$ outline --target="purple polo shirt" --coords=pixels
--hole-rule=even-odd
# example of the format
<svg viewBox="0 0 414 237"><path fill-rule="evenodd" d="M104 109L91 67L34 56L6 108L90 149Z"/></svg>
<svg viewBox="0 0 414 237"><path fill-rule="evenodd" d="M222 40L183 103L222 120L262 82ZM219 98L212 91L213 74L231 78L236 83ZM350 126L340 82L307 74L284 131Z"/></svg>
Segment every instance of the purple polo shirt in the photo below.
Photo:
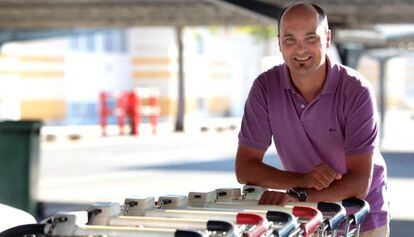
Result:
<svg viewBox="0 0 414 237"><path fill-rule="evenodd" d="M360 230L365 231L387 224L389 220L388 209L386 165L383 158L377 148L378 123L376 113L374 93L371 87L365 78L353 69L337 64L331 64L327 58L328 66L327 78L321 92L312 102L308 103L293 86L290 77L289 70L286 64L278 65L263 73L254 81L246 103L239 136L239 144L266 151L270 145L272 136L284 170L305 173L310 171L316 166L322 163L327 164L341 174L346 174L345 162L346 156L370 151L374 152L373 160L374 170L370 190L366 200L370 203L371 211Z"/></svg>

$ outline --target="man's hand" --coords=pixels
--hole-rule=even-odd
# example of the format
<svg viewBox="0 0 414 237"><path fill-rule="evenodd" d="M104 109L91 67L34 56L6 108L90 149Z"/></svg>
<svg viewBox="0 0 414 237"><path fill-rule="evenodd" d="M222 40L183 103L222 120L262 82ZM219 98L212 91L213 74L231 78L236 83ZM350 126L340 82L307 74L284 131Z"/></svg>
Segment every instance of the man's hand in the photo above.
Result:
<svg viewBox="0 0 414 237"><path fill-rule="evenodd" d="M334 181L342 178L342 175L337 172L325 164L321 164L317 166L311 171L303 176L303 180L304 188L313 188L317 190L321 190L327 188Z"/></svg>
<svg viewBox="0 0 414 237"><path fill-rule="evenodd" d="M285 205L289 202L298 202L298 199L288 194L283 192L271 191L265 191L262 195L261 199L259 201L259 205Z"/></svg>

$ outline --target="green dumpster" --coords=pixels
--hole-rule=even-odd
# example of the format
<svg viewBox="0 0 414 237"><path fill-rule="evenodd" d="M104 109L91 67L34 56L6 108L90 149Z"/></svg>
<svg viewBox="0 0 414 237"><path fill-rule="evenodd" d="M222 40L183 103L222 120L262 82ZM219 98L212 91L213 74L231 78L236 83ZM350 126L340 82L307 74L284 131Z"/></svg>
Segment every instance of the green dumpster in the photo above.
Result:
<svg viewBox="0 0 414 237"><path fill-rule="evenodd" d="M36 217L37 211L37 202L36 197L38 180L39 162L39 146L40 142L39 137L42 123L39 121L4 121L0 123L0 203L15 207L30 213Z"/></svg>

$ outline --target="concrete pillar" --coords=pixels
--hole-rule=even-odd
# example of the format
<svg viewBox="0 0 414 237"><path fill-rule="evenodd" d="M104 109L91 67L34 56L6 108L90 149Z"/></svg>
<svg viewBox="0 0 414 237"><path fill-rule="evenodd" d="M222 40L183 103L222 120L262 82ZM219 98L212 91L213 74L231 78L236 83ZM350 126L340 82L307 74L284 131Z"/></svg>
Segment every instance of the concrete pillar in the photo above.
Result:
<svg viewBox="0 0 414 237"><path fill-rule="evenodd" d="M183 28L182 26L178 26L177 28L176 26L176 34L178 47L178 87L177 110L175 127L175 131L177 132L184 131L184 126L185 104L185 96L184 75L184 65L183 52L184 48L183 41Z"/></svg>

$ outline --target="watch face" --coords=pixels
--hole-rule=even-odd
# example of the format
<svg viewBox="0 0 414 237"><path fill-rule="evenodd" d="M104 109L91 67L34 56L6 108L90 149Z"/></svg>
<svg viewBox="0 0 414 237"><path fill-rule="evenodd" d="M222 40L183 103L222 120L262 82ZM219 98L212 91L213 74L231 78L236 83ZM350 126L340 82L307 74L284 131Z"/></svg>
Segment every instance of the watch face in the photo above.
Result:
<svg viewBox="0 0 414 237"><path fill-rule="evenodd" d="M294 191L298 193L306 193L306 190L304 188L296 187L298 188L293 188Z"/></svg>
<svg viewBox="0 0 414 237"><path fill-rule="evenodd" d="M292 192L294 192L297 196L300 202L301 201L306 201L307 195L307 193L306 189L298 187L294 188L292 188Z"/></svg>

